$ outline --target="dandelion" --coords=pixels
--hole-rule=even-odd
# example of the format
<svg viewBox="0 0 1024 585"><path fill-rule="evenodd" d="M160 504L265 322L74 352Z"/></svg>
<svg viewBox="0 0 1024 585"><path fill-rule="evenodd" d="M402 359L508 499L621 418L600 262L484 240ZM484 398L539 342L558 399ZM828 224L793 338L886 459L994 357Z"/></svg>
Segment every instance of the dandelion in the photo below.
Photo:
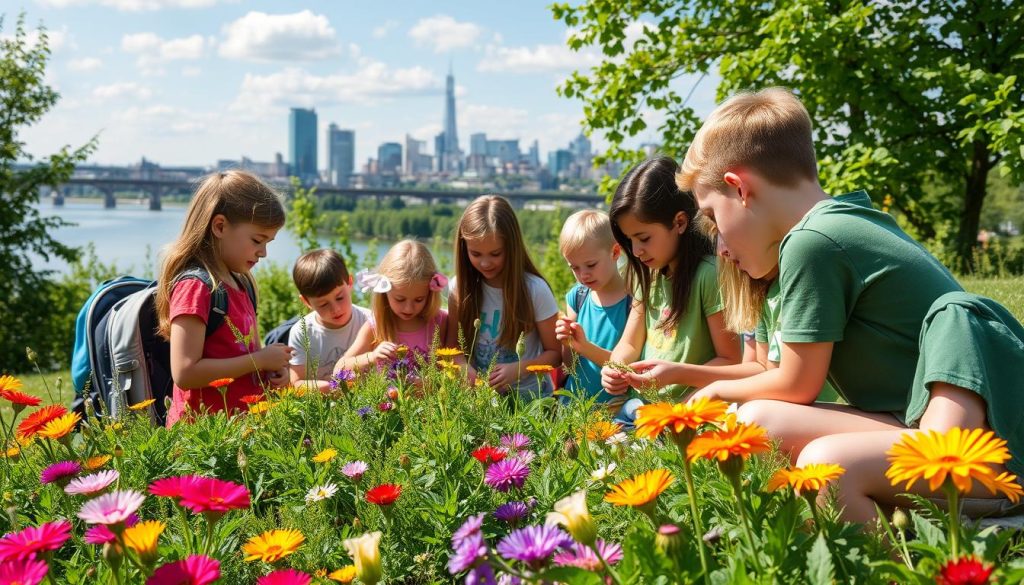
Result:
<svg viewBox="0 0 1024 585"><path fill-rule="evenodd" d="M379 530L358 537L344 540L343 545L354 562L357 578L366 585L376 585L382 575L379 547L379 544L382 534Z"/></svg>
<svg viewBox="0 0 1024 585"><path fill-rule="evenodd" d="M505 450L500 448L484 445L484 446L475 450L471 453L472 457L478 460L481 464L486 465L503 460L507 454Z"/></svg>
<svg viewBox="0 0 1024 585"><path fill-rule="evenodd" d="M500 541L497 547L497 552L507 559L521 561L534 570L542 568L556 551L570 548L575 544L570 536L556 526L550 525L531 526L515 530Z"/></svg>
<svg viewBox="0 0 1024 585"><path fill-rule="evenodd" d="M675 479L667 469L655 469L643 473L614 485L605 496L604 500L617 506L632 506L651 516L657 498Z"/></svg>
<svg viewBox="0 0 1024 585"><path fill-rule="evenodd" d="M401 494L402 486L395 484L382 484L368 490L365 495L366 502L382 506L390 506L396 501Z"/></svg>
<svg viewBox="0 0 1024 585"><path fill-rule="evenodd" d="M269 563L273 563L295 552L305 539L304 535L300 531L293 529L271 530L250 538L247 543L241 547L246 554L244 561L258 560Z"/></svg>
<svg viewBox="0 0 1024 585"><path fill-rule="evenodd" d="M38 433L42 437L56 440L64 437L73 431L77 424L81 421L81 417L78 413L72 412L60 416L47 422Z"/></svg>
<svg viewBox="0 0 1024 585"><path fill-rule="evenodd" d="M136 524L124 530L123 537L125 545L137 553L144 564L150 565L156 560L158 539L166 528L166 524L161 521L151 520Z"/></svg>
<svg viewBox="0 0 1024 585"><path fill-rule="evenodd" d="M215 559L201 555L191 555L187 559L163 565L157 569L147 581L145 585L208 585L220 578L219 562Z"/></svg>
<svg viewBox="0 0 1024 585"><path fill-rule="evenodd" d="M494 517L499 520L515 527L524 518L528 515L530 508L524 502L518 501L513 501L498 506L494 513Z"/></svg>
<svg viewBox="0 0 1024 585"><path fill-rule="evenodd" d="M74 461L63 461L49 465L41 472L40 479L40 484L44 484L56 483L62 486L66 485L76 475L81 472L81 465Z"/></svg>
<svg viewBox="0 0 1024 585"><path fill-rule="evenodd" d="M311 582L312 576L293 569L286 569L273 572L258 579L255 585L307 585Z"/></svg>
<svg viewBox="0 0 1024 585"><path fill-rule="evenodd" d="M605 466L599 466L591 472L591 479L598 482L602 482L613 474L617 467L616 463L612 462Z"/></svg>
<svg viewBox="0 0 1024 585"><path fill-rule="evenodd" d="M64 519L60 521L45 523L37 527L29 527L15 533L9 534L0 539L0 561L32 560L38 554L58 549L71 537L72 524Z"/></svg>
<svg viewBox="0 0 1024 585"><path fill-rule="evenodd" d="M60 405L48 405L30 413L18 426L17 436L26 438L33 437L50 422L66 414L67 412L66 408Z"/></svg>
<svg viewBox="0 0 1024 585"><path fill-rule="evenodd" d="M330 579L345 584L350 583L356 578L356 569L354 565L349 565L333 571L326 576Z"/></svg>
<svg viewBox="0 0 1024 585"><path fill-rule="evenodd" d="M576 543L570 548L561 551L555 554L552 560L556 566L570 566L593 572L599 572L603 570L602 557L610 566L617 563L623 559L623 551L621 545L614 543L608 543L599 539L594 543L600 555L600 559L591 547Z"/></svg>
<svg viewBox="0 0 1024 585"><path fill-rule="evenodd" d="M104 490L119 479L119 472L115 470L107 470L72 480L64 488L65 493L72 495L80 495L93 496Z"/></svg>
<svg viewBox="0 0 1024 585"><path fill-rule="evenodd" d="M353 482L358 483L369 467L365 462L357 460L349 463L342 467L341 472Z"/></svg>
<svg viewBox="0 0 1024 585"><path fill-rule="evenodd" d="M310 503L322 501L334 496L338 490L337 484L329 483L324 485L311 488L307 493L305 497L305 502Z"/></svg>
<svg viewBox="0 0 1024 585"><path fill-rule="evenodd" d="M144 494L131 490L123 490L102 495L85 503L78 513L78 517L87 523L94 524L114 525L122 523L140 507L145 498Z"/></svg>
<svg viewBox="0 0 1024 585"><path fill-rule="evenodd" d="M13 561L0 562L0 576L5 584L20 585L37 585L43 581L46 577L48 569L46 562L40 560L30 559Z"/></svg>
<svg viewBox="0 0 1024 585"><path fill-rule="evenodd" d="M254 404L249 404L249 413L253 415L259 415L264 414L269 411L271 407L271 403L267 400L263 400Z"/></svg>
<svg viewBox="0 0 1024 585"><path fill-rule="evenodd" d="M328 448L321 451L315 456L311 460L317 463L325 463L329 462L335 458L338 454L337 450L332 448Z"/></svg>
<svg viewBox="0 0 1024 585"><path fill-rule="evenodd" d="M528 466L519 459L506 459L489 466L485 473L485 483L498 491L505 492L514 487L521 488L524 484L529 472Z"/></svg>

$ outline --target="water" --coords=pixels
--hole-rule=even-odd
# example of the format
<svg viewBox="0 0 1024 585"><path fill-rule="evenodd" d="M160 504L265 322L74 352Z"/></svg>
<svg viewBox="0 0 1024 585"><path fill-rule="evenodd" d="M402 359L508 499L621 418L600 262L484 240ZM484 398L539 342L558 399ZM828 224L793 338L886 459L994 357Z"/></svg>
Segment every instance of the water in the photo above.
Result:
<svg viewBox="0 0 1024 585"><path fill-rule="evenodd" d="M58 216L77 225L61 227L51 234L58 242L79 248L92 243L100 260L105 264L115 263L120 273L139 275L153 275L158 273L159 253L178 237L185 217L186 207L165 205L162 211L150 211L147 206L119 200L116 209L105 209L101 202L68 200L64 207L55 207L46 199L35 205L42 216ZM267 248L267 256L262 262L272 261L290 268L301 253L299 245L290 230L282 229ZM49 262L39 258L35 267L55 270L59 273L69 273L69 265L52 256ZM362 259L366 257L368 242L352 240L353 251ZM378 245L378 258L386 252L390 243L381 241ZM328 246L326 239L321 245Z"/></svg>

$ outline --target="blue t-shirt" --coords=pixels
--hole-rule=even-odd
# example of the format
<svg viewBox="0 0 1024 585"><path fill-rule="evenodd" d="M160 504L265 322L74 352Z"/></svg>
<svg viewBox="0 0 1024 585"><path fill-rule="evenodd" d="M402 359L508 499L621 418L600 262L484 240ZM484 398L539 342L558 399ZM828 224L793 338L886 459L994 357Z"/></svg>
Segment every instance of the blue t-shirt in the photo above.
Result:
<svg viewBox="0 0 1024 585"><path fill-rule="evenodd" d="M631 299L628 294L617 303L606 307L600 305L588 291L579 308L576 306L578 291L583 285L577 284L566 295L567 306L573 307L577 314L577 320L590 342L597 346L610 351L614 348L623 333L628 316ZM566 388L571 391L584 387L588 398L598 394L598 402L607 402L615 397L602 390L600 371L603 364L598 364L580 355L574 374L567 379Z"/></svg>

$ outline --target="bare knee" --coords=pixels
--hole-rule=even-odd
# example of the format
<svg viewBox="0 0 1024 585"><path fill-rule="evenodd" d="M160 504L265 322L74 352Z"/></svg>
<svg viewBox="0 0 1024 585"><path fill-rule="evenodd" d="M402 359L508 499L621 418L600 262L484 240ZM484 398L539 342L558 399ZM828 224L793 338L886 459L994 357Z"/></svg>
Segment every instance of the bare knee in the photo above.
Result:
<svg viewBox="0 0 1024 585"><path fill-rule="evenodd" d="M802 467L811 464L822 464L837 463L843 465L840 461L842 452L842 447L837 441L837 436L825 436L810 441L801 450L797 458L796 465Z"/></svg>
<svg viewBox="0 0 1024 585"><path fill-rule="evenodd" d="M753 400L740 405L737 410L737 421L749 424L756 424L765 428L771 430L772 423L778 418L774 412L778 410L776 401L766 400Z"/></svg>

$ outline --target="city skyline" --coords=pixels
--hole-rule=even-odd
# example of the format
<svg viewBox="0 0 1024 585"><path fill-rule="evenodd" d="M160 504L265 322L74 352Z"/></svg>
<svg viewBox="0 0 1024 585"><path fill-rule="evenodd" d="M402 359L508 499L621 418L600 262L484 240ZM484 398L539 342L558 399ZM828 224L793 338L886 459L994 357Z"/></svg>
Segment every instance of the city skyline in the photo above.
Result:
<svg viewBox="0 0 1024 585"><path fill-rule="evenodd" d="M566 27L553 19L545 4L486 5L458 3L345 6L323 2L284 5L267 1L179 0L27 0L22 6L6 9L2 34L10 36L19 10L25 10L27 28L32 32L41 21L49 31L53 53L46 78L62 95L55 109L22 135L31 153L44 156L67 144L78 145L99 133L99 147L89 162L119 165L136 163L143 157L165 165L211 165L222 159L274 160L276 152L289 156L287 117L291 107L315 109L319 117L316 168L329 170L327 135L330 123L356 132L355 173L385 142L426 144L419 152L435 152L435 138L445 129L447 73L454 72L455 130L462 153L468 153L468 136L481 132L494 139L518 139L524 150L537 140L541 154L563 148L580 133L581 103L556 96L555 86L573 71L599 62L597 48L574 53L565 46ZM700 115L711 110L717 80L709 76L698 86L692 102ZM636 144L657 139L658 114L651 113L651 130L636 138ZM636 22L626 31L633 39L643 32L644 22ZM595 152L603 149L602 137L593 136ZM676 80L688 89L695 79Z"/></svg>

